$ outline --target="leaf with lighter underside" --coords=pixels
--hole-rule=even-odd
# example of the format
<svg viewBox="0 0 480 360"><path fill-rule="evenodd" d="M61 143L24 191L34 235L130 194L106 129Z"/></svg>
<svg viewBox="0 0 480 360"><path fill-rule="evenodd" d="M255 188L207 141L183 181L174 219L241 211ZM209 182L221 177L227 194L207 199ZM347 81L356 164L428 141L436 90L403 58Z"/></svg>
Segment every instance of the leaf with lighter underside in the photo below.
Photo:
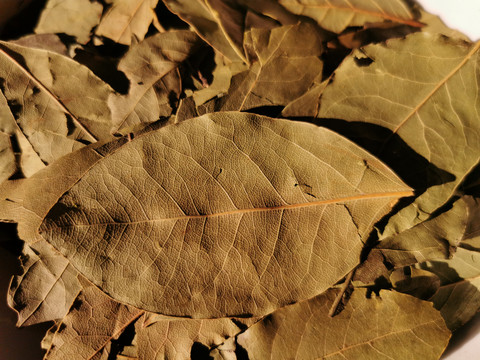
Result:
<svg viewBox="0 0 480 360"><path fill-rule="evenodd" d="M356 289L341 313L333 317L327 315L338 290L329 290L324 294L307 301L283 308L278 310L237 336L237 341L245 350L250 360L279 359L293 359L297 360L322 359L336 360L347 359L392 359L396 360L411 359L438 359L448 343L450 334L439 312L434 309L431 303L407 295L392 291L381 291L379 296L373 295L368 299L366 289Z"/></svg>
<svg viewBox="0 0 480 360"><path fill-rule="evenodd" d="M76 37L78 43L85 44L90 40L90 35L92 30L99 22L103 11L103 7L100 3L87 0L49 0L46 5L41 14L37 25L34 31L38 34L61 33L70 35Z"/></svg>
<svg viewBox="0 0 480 360"><path fill-rule="evenodd" d="M150 25L156 16L154 10L159 0L106 0L106 4L111 5L102 17L98 26L95 31L96 36L103 36L121 44L127 45L131 45L133 39L140 41L144 39Z"/></svg>
<svg viewBox="0 0 480 360"><path fill-rule="evenodd" d="M9 306L17 311L17 326L26 326L48 321L64 318L81 288L77 279L78 273L69 263L66 259L43 240L30 245L25 245L23 250L22 259L23 274L14 276L11 282L7 300Z"/></svg>
<svg viewBox="0 0 480 360"><path fill-rule="evenodd" d="M357 26L362 26L367 23L384 22L384 21L395 22L421 28L422 24L417 20L417 16L407 1L401 0L296 0L279 0L279 3L292 13L309 17L317 21L320 26L328 30L336 33L340 33L348 27Z"/></svg>
<svg viewBox="0 0 480 360"><path fill-rule="evenodd" d="M449 172L450 176L441 175L441 171L436 171L435 182L409 206L400 211L392 217L382 236L384 238L405 230L426 219L453 196L461 182L480 161L480 124L479 79L476 75L480 57L480 41L476 44L425 33L415 33L404 39L392 39L385 44L369 45L349 56L336 71L334 80L323 90L318 118L339 119L387 128L391 135L386 135L372 152L384 160L396 156L398 138L434 166ZM409 171L410 181L415 181L415 173ZM412 167L407 161L401 166Z"/></svg>
<svg viewBox="0 0 480 360"><path fill-rule="evenodd" d="M84 279L80 279L83 289L75 301L70 311L58 324L46 345L49 346L44 360L62 360L66 359L77 360L92 359L98 354L109 344L111 340L119 336L127 326L140 317L144 311L114 301Z"/></svg>
<svg viewBox="0 0 480 360"><path fill-rule="evenodd" d="M262 106L273 106L286 105L304 94L316 81L322 75L323 63L320 57L324 50L322 45L323 35L315 25L307 23L300 23L296 25L284 26L272 29L251 29L251 46L256 56L256 60L249 69L232 77L229 93L215 101L215 111L221 111L234 110L243 111Z"/></svg>
<svg viewBox="0 0 480 360"><path fill-rule="evenodd" d="M179 71L180 66L196 53L203 44L196 34L190 31L172 31L153 36L132 47L119 62L118 69L124 73L130 81L129 93L125 95L117 94L111 94L108 100L108 104L112 112L113 126L113 132L127 133L133 130L137 130L150 123L156 121L162 116L169 116L172 112L172 98L179 98L182 91L182 81Z"/></svg>
<svg viewBox="0 0 480 360"><path fill-rule="evenodd" d="M111 115L106 102L109 94L113 92L111 88L94 75L89 69L69 58L50 51L25 47L6 42L0 42L0 86L19 127L43 162L50 163L62 156L82 147L86 144L110 137Z"/></svg>
<svg viewBox="0 0 480 360"><path fill-rule="evenodd" d="M40 228L40 233L86 277L117 300L150 311L170 315L208 318L251 314L257 316L266 314L284 305L311 297L324 291L358 264L361 249L373 226L400 197L412 195L411 191L393 172L372 156L346 139L328 130L309 124L234 112L205 115L135 137L97 163L52 207Z"/></svg>

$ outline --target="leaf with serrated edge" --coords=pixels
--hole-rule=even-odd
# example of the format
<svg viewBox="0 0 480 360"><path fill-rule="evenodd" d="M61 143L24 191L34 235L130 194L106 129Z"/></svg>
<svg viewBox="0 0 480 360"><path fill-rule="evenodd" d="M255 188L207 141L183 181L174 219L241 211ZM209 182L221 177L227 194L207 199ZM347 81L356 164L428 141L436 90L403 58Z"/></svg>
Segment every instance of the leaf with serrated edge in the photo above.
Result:
<svg viewBox="0 0 480 360"><path fill-rule="evenodd" d="M336 295L336 290L329 290L324 294L307 301L280 309L248 329L237 337L238 344L244 348L250 360L265 359L296 359L300 360L319 359L339 360L344 359L438 359L448 343L450 333L438 311L434 309L431 303L403 294L391 291L381 291L378 297L367 298L367 289L356 289L341 313L333 317L327 315Z"/></svg>
<svg viewBox="0 0 480 360"><path fill-rule="evenodd" d="M358 264L360 251L373 226L399 198L413 194L393 172L372 156L346 139L329 130L305 123L272 119L251 114L228 112L205 115L138 136L98 162L52 207L40 228L40 233L84 275L116 300L161 314L209 318L251 314L257 316L266 314L281 306L311 297L324 291Z"/></svg>
<svg viewBox="0 0 480 360"><path fill-rule="evenodd" d="M351 26L362 26L368 23L372 23L384 21L395 22L421 28L422 24L416 20L416 16L406 1L402 0L295 0L279 0L279 3L292 13L309 17L314 19L322 27L332 32L339 33Z"/></svg>

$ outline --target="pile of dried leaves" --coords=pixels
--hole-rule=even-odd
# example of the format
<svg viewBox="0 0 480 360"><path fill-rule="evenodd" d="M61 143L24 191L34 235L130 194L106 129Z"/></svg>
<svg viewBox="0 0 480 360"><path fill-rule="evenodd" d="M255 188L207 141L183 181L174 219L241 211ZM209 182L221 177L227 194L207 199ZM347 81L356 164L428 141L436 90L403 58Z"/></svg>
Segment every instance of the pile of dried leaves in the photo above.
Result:
<svg viewBox="0 0 480 360"><path fill-rule="evenodd" d="M9 291L9 305L17 311L19 327L52 320L56 322L42 342L47 359L418 359L439 359L453 331L467 322L480 308L480 47L406 0L47 0L32 35L0 43L0 137L1 155L0 219L17 224L18 236L25 242L21 259L24 273L13 277Z"/></svg>

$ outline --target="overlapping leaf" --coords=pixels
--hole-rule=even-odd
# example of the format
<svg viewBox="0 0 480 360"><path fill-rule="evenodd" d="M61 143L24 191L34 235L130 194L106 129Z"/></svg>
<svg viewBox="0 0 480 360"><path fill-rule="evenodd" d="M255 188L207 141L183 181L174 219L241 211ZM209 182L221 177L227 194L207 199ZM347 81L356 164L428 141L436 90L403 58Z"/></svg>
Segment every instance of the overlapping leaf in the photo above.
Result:
<svg viewBox="0 0 480 360"><path fill-rule="evenodd" d="M34 34L0 45L0 220L18 223L18 236L25 241L22 260L23 274L14 276L7 301L18 313L18 326L55 320L42 345L47 351L46 359L183 359L212 357L216 359L401 358L437 359L448 341L449 329L456 329L470 319L480 307L478 202L476 189L479 165L478 44L473 44L410 1L276 0L129 0L47 1ZM254 115L245 111L317 123L331 130L309 124ZM112 134L125 136L112 142ZM395 289L408 295L378 289Z"/></svg>
<svg viewBox="0 0 480 360"><path fill-rule="evenodd" d="M278 310L261 321L255 324L243 333L237 336L237 342L246 351L249 359L356 359L360 358L377 359L402 359L409 358L438 359L448 342L450 335L441 316L429 303L410 296L383 290L378 297L368 298L365 289L356 289L344 310L338 315L332 318L327 314L335 297L336 290L329 290L324 294L313 299Z"/></svg>
<svg viewBox="0 0 480 360"><path fill-rule="evenodd" d="M162 116L169 116L172 112L174 103L179 97L182 92L182 82L179 71L180 65L191 57L201 46L201 40L191 31L174 31L156 35L133 47L120 61L118 69L124 73L130 81L130 86L128 95L111 94L108 101L112 113L114 132L128 132L158 120Z"/></svg>
<svg viewBox="0 0 480 360"><path fill-rule="evenodd" d="M419 33L410 35L405 39L391 40L386 44L370 45L355 53L344 62L335 73L334 81L323 91L318 117L339 119L382 127L390 131L369 144L374 152L382 158L391 160L393 168L403 175L407 182L423 191L425 186L430 186L414 203L394 216L385 232L385 237L406 229L430 216L433 212L450 199L461 182L479 161L480 148L478 115L480 111L480 104L477 100L479 91L478 78L475 74L478 64L480 43L474 44L430 34ZM430 166L421 165L415 168L414 159L405 169L406 160L404 156L401 161L397 154L402 151L405 156L405 144L437 168L428 173ZM426 178L426 184L421 182Z"/></svg>
<svg viewBox="0 0 480 360"><path fill-rule="evenodd" d="M103 16L94 33L98 36L103 36L121 44L130 45L132 40L139 41L144 39L150 25L156 16L154 10L159 0L107 0L105 1L109 6L107 11Z"/></svg>
<svg viewBox="0 0 480 360"><path fill-rule="evenodd" d="M64 33L75 37L79 43L86 44L90 39L90 34L92 30L100 21L103 9L103 7L100 3L87 0L49 0L44 9L35 30L36 34L60 33Z"/></svg>
<svg viewBox="0 0 480 360"><path fill-rule="evenodd" d="M116 299L152 311L172 315L202 317L216 317L247 314L262 315L286 304L308 298L325 290L357 265L362 245L374 224L399 197L411 195L409 189L383 164L353 144L332 132L310 125L233 112L208 115L166 127L134 139L91 168L59 201L49 212L40 229L41 234L90 280ZM341 159L343 166L335 169L332 165ZM326 253L336 253L335 258L324 259ZM301 218L310 218L309 222L298 223ZM253 135L258 140L250 143Z"/></svg>
<svg viewBox="0 0 480 360"><path fill-rule="evenodd" d="M112 91L110 87L95 76L90 70L70 59L52 52L20 46L9 43L1 42L0 47L0 86L19 127L43 162L50 163L62 156L82 147L87 143L110 137L110 111L106 104L108 96Z"/></svg>
<svg viewBox="0 0 480 360"><path fill-rule="evenodd" d="M366 23L389 21L406 24L412 26L421 26L420 22L416 21L417 16L407 1L401 0L370 0L366 1L360 0L280 0L279 3L293 13L310 17L317 21L322 27L333 32L339 33L351 26L362 26Z"/></svg>

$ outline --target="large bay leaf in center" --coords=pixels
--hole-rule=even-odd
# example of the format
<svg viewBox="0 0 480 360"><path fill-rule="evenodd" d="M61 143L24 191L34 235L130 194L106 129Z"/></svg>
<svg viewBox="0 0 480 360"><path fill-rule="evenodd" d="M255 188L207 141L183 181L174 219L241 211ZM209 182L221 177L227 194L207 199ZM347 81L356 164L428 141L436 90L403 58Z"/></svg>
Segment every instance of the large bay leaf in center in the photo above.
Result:
<svg viewBox="0 0 480 360"><path fill-rule="evenodd" d="M326 290L357 265L363 244L374 225L400 197L411 195L410 189L384 164L348 140L331 131L311 124L275 119L237 112L226 112L205 115L138 136L97 162L51 209L40 227L40 233L86 277L115 299L150 311L179 316L214 317L267 314L279 307L312 297Z"/></svg>

